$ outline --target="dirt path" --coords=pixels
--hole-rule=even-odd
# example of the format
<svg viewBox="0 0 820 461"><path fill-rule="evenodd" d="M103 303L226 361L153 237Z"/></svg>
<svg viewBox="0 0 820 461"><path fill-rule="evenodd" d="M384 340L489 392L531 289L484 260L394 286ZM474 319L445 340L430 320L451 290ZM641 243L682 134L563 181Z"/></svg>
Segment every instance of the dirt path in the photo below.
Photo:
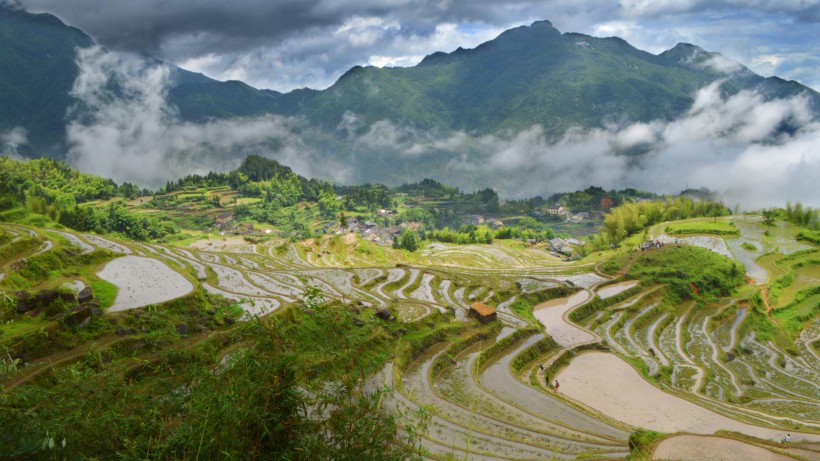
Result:
<svg viewBox="0 0 820 461"><path fill-rule="evenodd" d="M766 312L769 317L771 317L770 313L772 309L768 299L768 291L767 287L763 287L761 290L761 297L763 301L766 308Z"/></svg>
<svg viewBox="0 0 820 461"><path fill-rule="evenodd" d="M39 359L21 370L21 372L5 383L6 390L10 390L29 381L39 375L55 366L61 365L77 358L83 355L94 348L101 348L109 346L125 338L125 336L107 336L94 341L88 342L77 348L51 355L42 359Z"/></svg>

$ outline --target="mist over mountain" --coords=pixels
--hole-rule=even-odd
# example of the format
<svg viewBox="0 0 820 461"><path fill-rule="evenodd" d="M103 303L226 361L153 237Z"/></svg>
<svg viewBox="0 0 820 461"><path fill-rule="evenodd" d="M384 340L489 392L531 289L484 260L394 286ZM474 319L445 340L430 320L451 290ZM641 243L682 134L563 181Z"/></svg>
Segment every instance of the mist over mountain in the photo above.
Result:
<svg viewBox="0 0 820 461"><path fill-rule="evenodd" d="M48 14L34 14L0 5L0 35L5 45L0 53L0 147L6 155L63 158L84 171L153 187L185 174L232 169L248 154L262 154L288 164L301 174L348 182L398 183L432 177L469 190L491 187L508 196L530 196L597 185L607 188L635 187L662 193L703 186L720 192L729 205L760 206L801 200L817 207L814 180L820 168L819 94L796 82L762 77L719 54L685 43L657 55L638 50L623 40L560 32L547 21L512 29L475 48L429 55L417 66L405 68L353 67L325 91L305 89L285 93L256 89L237 81L220 82L147 57L109 51L94 44L91 38Z"/></svg>

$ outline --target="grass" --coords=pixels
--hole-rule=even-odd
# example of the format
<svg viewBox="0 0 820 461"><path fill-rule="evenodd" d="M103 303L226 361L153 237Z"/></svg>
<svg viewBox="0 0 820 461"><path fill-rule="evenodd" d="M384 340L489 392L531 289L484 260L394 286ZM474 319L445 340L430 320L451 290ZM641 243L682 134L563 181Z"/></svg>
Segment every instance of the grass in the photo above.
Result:
<svg viewBox="0 0 820 461"><path fill-rule="evenodd" d="M775 309L790 304L795 298L799 292L811 288L820 284L820 264L811 264L794 269L793 272L776 281L775 284L779 284L783 279L782 288L779 287L778 293L776 299Z"/></svg>
<svg viewBox="0 0 820 461"><path fill-rule="evenodd" d="M90 283L94 294L100 302L101 307L105 309L114 304L118 291L118 286L98 278Z"/></svg>
<svg viewBox="0 0 820 461"><path fill-rule="evenodd" d="M727 222L717 222L699 221L693 221L681 222L668 225L665 229L666 233L674 235L691 234L704 234L727 235L739 235L740 231L733 223Z"/></svg>
<svg viewBox="0 0 820 461"><path fill-rule="evenodd" d="M671 294L681 299L702 299L713 297L730 295L732 291L743 283L743 275L745 271L739 263L705 249L687 245L672 245L656 250L642 252L637 256L627 272L627 277L641 280L643 285L648 286L655 284L668 284Z"/></svg>
<svg viewBox="0 0 820 461"><path fill-rule="evenodd" d="M0 339L4 340L9 340L26 335L30 334L54 324L54 322L45 320L42 315L36 318L32 318L25 316L19 318L0 325Z"/></svg>
<svg viewBox="0 0 820 461"><path fill-rule="evenodd" d="M782 308L772 311L772 315L780 325L782 325L792 338L796 338L805 328L808 324L820 314L820 286L814 286L798 293L790 304Z"/></svg>
<svg viewBox="0 0 820 461"><path fill-rule="evenodd" d="M745 242L740 245L741 249L742 248L748 251L749 251L753 252L758 250L757 246L749 242Z"/></svg>
<svg viewBox="0 0 820 461"><path fill-rule="evenodd" d="M820 246L820 230L815 230L801 229L797 235L797 240L804 240L815 244Z"/></svg>

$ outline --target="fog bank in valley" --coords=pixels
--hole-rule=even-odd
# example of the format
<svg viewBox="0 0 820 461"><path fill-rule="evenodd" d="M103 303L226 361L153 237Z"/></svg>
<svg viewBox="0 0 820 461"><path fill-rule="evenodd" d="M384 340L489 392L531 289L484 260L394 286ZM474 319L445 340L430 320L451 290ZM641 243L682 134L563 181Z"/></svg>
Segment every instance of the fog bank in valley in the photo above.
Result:
<svg viewBox="0 0 820 461"><path fill-rule="evenodd" d="M718 81L699 90L692 107L677 120L633 123L613 122L594 129L573 128L557 139L547 137L539 124L522 130L483 135L461 132L427 132L385 120L364 127L355 113L347 113L340 122L333 142L302 119L275 115L198 123L185 122L166 98L173 82L171 67L133 55L94 47L77 51L80 72L71 93L80 102L69 116L73 119L67 129L70 163L83 171L155 188L187 174L229 170L237 167L246 154L259 154L274 158L303 175L326 178L341 182L396 182L400 176L375 177L366 164L376 158L383 162L402 162L406 170L400 179L432 177L469 191L490 186L506 197L527 197L599 186L609 189L631 187L661 193L677 193L688 187L716 190L727 204L748 209L800 201L809 206L820 206L815 182L820 173L820 126L804 97L768 101L757 92L743 91L730 96L722 95ZM17 145L25 141L25 132L18 130L1 134L4 153L13 155Z"/></svg>

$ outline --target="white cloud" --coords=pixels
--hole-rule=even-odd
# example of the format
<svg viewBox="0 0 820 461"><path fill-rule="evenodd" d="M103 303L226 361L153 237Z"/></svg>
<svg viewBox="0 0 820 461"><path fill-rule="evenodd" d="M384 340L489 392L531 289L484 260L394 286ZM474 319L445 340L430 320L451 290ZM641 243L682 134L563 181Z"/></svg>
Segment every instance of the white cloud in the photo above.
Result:
<svg viewBox="0 0 820 461"><path fill-rule="evenodd" d="M4 132L0 132L0 155L7 156L15 158L19 158L18 151L19 147L28 143L27 132L23 127L17 127Z"/></svg>
<svg viewBox="0 0 820 461"><path fill-rule="evenodd" d="M526 197L596 185L608 188L632 187L664 193L676 193L687 187L705 187L722 192L727 203L752 208L801 201L810 206L820 206L815 184L820 172L820 127L803 97L768 101L757 93L745 91L726 98L717 82L698 91L692 108L678 120L614 125L596 129L571 129L558 139L549 138L541 126L480 137L463 132L446 133L423 131L384 120L366 127L356 114L346 113L337 129L346 134L352 150L363 158L399 156L397 160L434 159L448 168L436 170L437 178L469 189L477 183L498 189L504 195ZM138 57L95 48L78 51L80 73L71 93L93 112L79 114L68 128L71 162L80 169L122 181L155 186L187 174L234 168L245 154L260 153L277 159L305 175L360 180L355 174L362 165L354 154L348 161L329 155L333 147L318 147L317 136L298 119L271 116L197 124L180 121L176 109L166 102L171 73L167 66L151 64ZM26 134L18 130L0 136L4 145L20 146Z"/></svg>
<svg viewBox="0 0 820 461"><path fill-rule="evenodd" d="M279 116L269 116L198 124L180 121L176 109L166 102L171 72L169 67L146 61L134 55L110 52L95 47L78 51L77 61L80 73L70 94L84 103L75 110L76 119L67 127L67 138L70 145L68 161L81 170L121 181L129 181L144 185L156 186L189 174L228 170L236 167L244 156L252 153L270 156L304 174L323 175L330 173L342 178L346 169L331 161L318 164L312 161L314 153L296 132L304 128L298 120Z"/></svg>
<svg viewBox="0 0 820 461"><path fill-rule="evenodd" d="M539 124L524 130L476 137L463 132L445 135L398 126L388 121L380 121L363 130L359 120L351 114L361 135L351 140L360 149L370 149L386 157L446 159L447 169L424 173L469 190L480 184L495 188L504 196L525 197L582 189L592 185L616 189L631 187L661 193L675 194L688 187L705 187L718 191L728 205L740 204L749 209L800 201L811 206L820 206L820 197L816 192L816 178L820 176L820 124L814 119L807 99L800 97L767 101L758 93L746 91L727 97L721 94L720 81L699 90L691 109L677 120L613 125L596 129L571 129L558 139L549 138Z"/></svg>

